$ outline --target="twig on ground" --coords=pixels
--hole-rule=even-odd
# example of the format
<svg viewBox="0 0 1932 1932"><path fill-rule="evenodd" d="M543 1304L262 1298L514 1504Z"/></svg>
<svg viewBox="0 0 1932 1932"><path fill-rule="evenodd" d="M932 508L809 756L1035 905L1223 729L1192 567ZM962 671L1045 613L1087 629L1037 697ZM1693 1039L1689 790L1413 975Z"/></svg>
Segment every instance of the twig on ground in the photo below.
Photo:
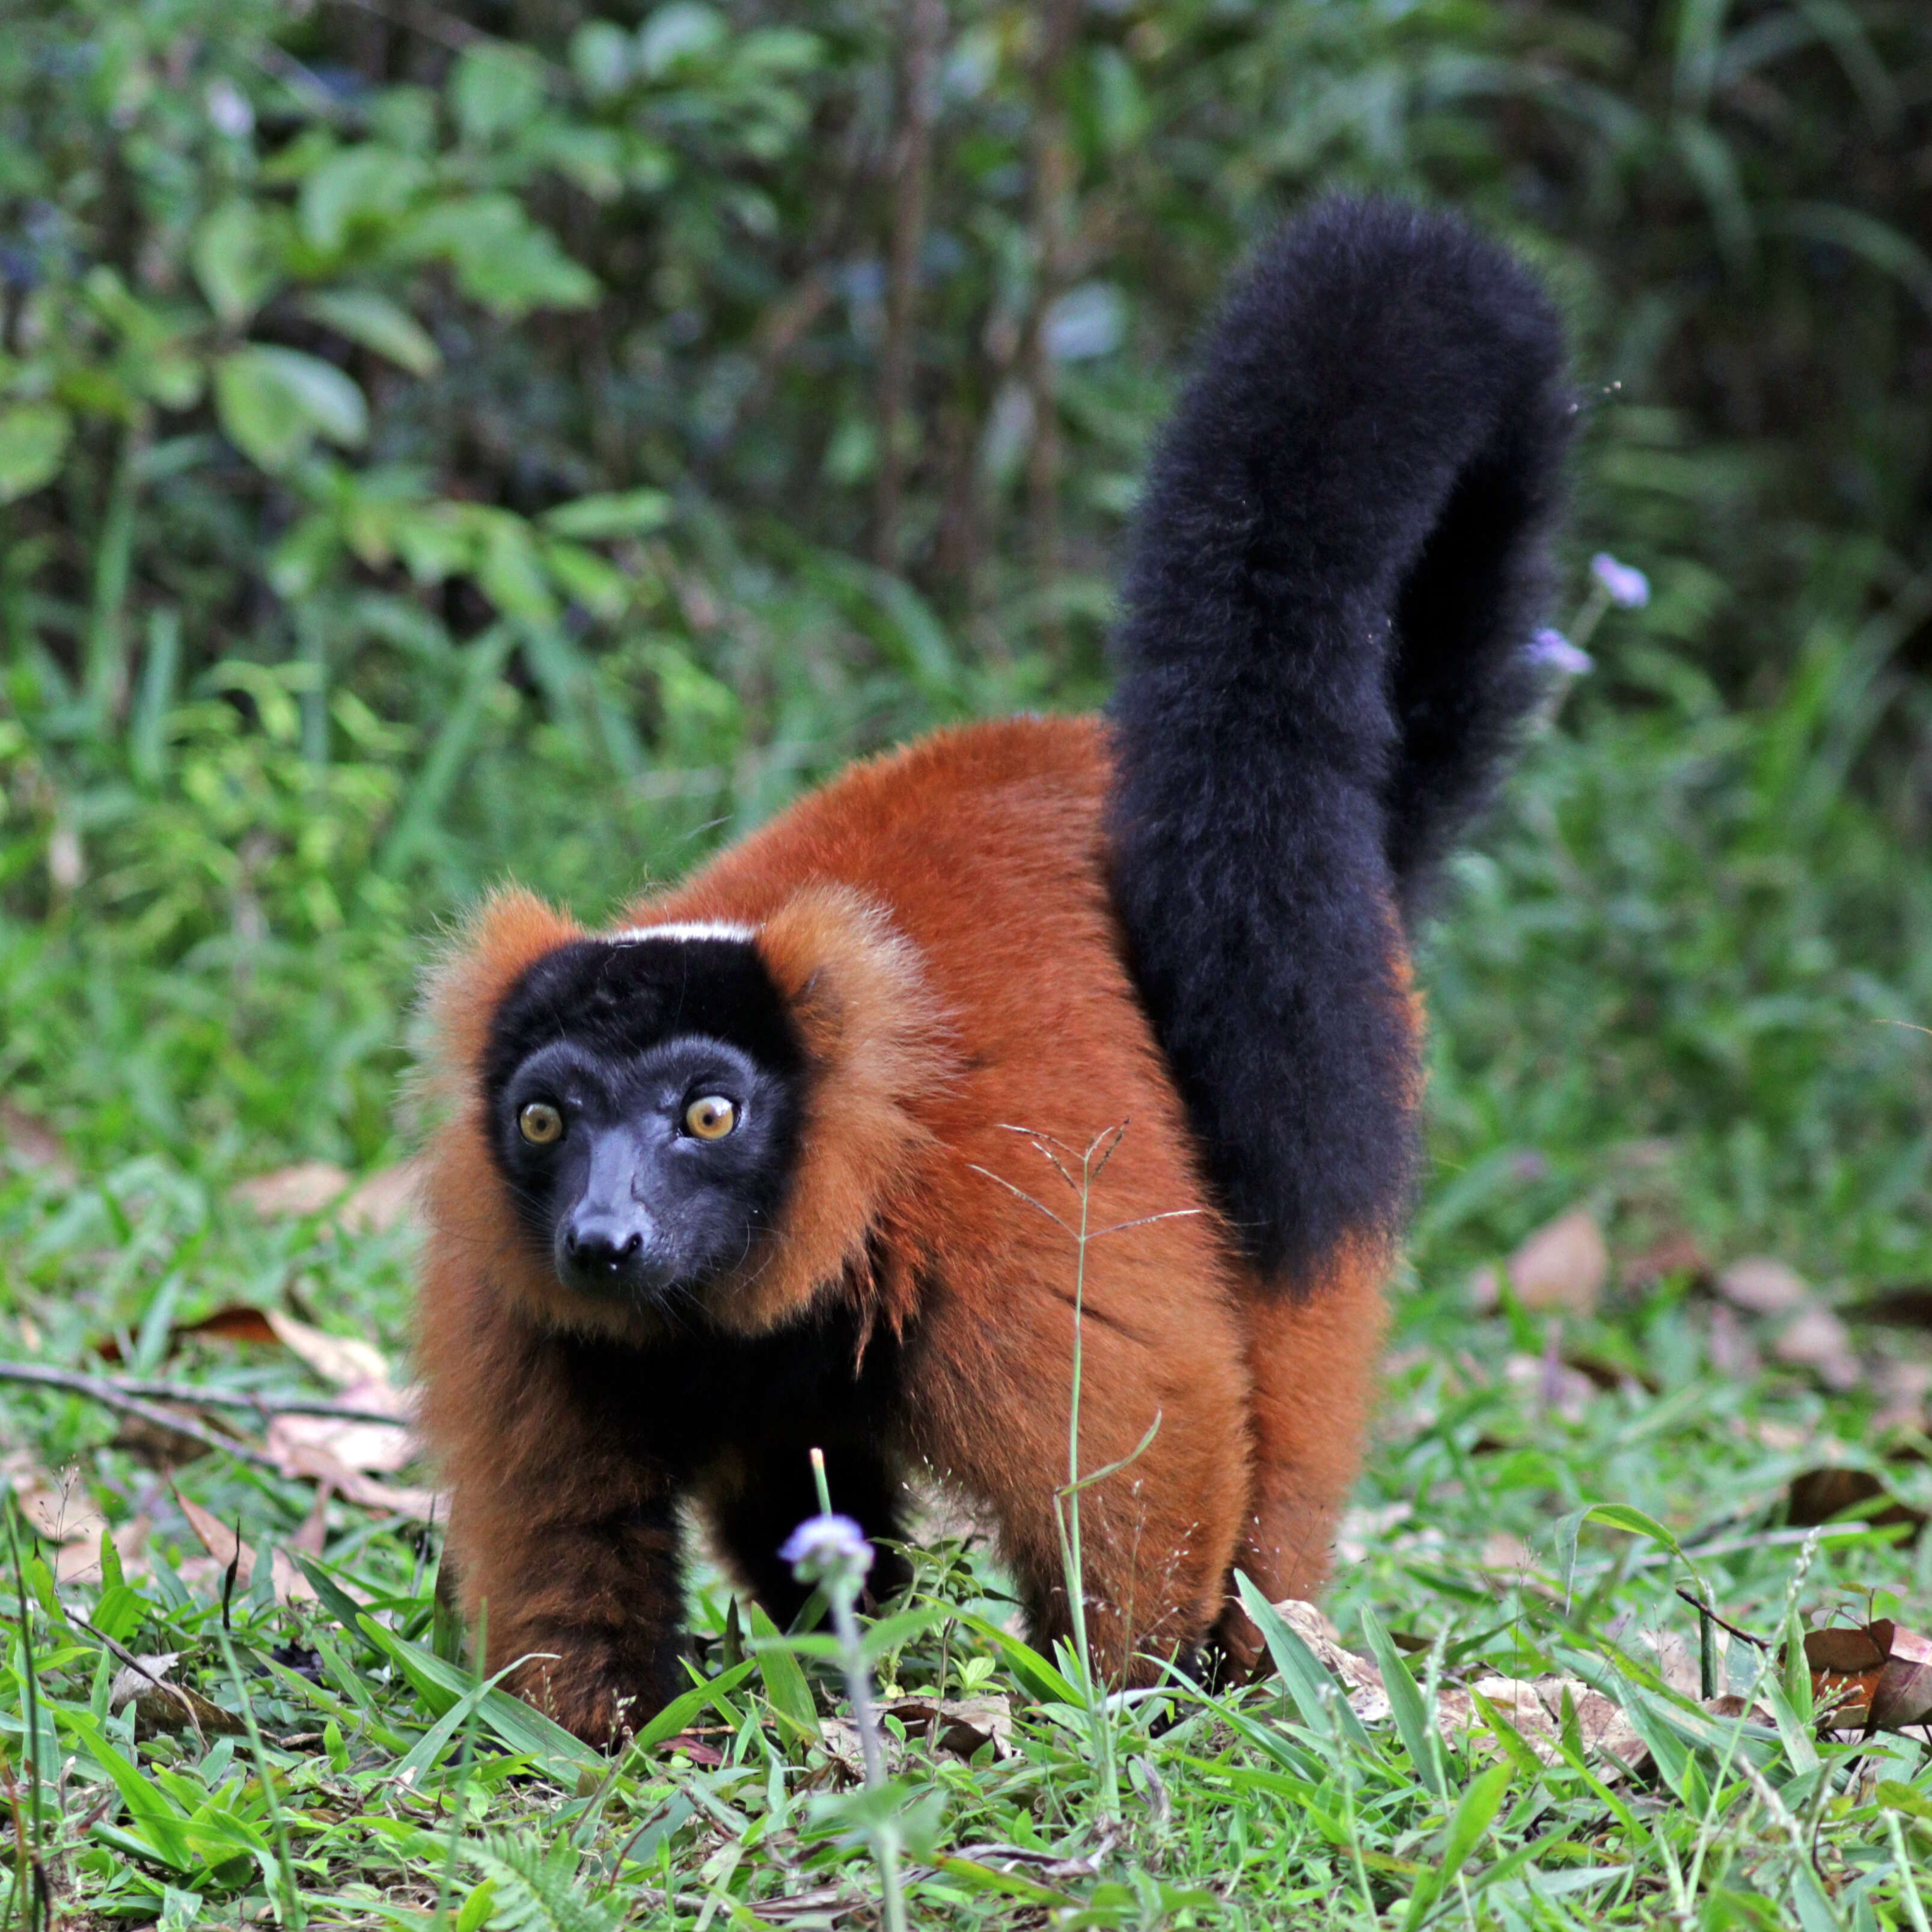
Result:
<svg viewBox="0 0 1932 1932"><path fill-rule="evenodd" d="M64 1390L90 1397L113 1407L146 1399L242 1411L266 1418L284 1414L312 1415L396 1426L407 1426L407 1417L327 1398L272 1396L182 1383L92 1374L40 1364L0 1361L0 1382L10 1381Z"/></svg>
<svg viewBox="0 0 1932 1932"><path fill-rule="evenodd" d="M266 1449L243 1439L221 1434L189 1415L159 1406L125 1392L101 1378L28 1364L0 1364L0 1380L12 1380L68 1389L159 1428L178 1433L206 1446L280 1472L281 1464Z"/></svg>
<svg viewBox="0 0 1932 1932"><path fill-rule="evenodd" d="M1682 1600L1709 1618L1711 1622L1732 1636L1762 1651L1771 1648L1767 1641L1726 1620L1690 1592L1678 1586L1674 1593Z"/></svg>
<svg viewBox="0 0 1932 1932"><path fill-rule="evenodd" d="M67 1620L80 1627L96 1639L127 1668L132 1670L154 1688L175 1701L187 1716L199 1742L206 1750L206 1739L192 1700L182 1687L172 1684L70 1606L63 1606Z"/></svg>

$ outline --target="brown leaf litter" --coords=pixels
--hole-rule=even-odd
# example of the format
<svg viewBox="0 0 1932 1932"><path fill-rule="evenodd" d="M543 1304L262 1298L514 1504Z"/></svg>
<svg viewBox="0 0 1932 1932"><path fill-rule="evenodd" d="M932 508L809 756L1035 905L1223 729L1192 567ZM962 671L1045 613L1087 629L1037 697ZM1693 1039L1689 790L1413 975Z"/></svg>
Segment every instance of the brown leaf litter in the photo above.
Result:
<svg viewBox="0 0 1932 1932"><path fill-rule="evenodd" d="M314 1160L301 1162L239 1182L230 1190L230 1199L263 1220L304 1218L331 1213L338 1224L351 1233L384 1232L401 1224L412 1214L423 1172L420 1162L410 1159L374 1173L358 1184L350 1172L332 1162Z"/></svg>

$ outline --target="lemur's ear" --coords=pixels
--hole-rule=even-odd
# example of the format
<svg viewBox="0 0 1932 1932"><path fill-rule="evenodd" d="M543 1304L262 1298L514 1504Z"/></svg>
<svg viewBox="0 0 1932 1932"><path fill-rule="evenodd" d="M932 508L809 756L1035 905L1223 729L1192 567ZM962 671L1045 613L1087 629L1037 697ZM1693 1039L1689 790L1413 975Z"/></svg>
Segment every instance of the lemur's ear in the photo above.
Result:
<svg viewBox="0 0 1932 1932"><path fill-rule="evenodd" d="M915 1109L952 1077L950 1035L916 950L862 895L845 887L813 886L794 895L758 927L754 943L787 1006L807 1058L797 1156L776 1240L735 1292L718 1298L718 1318L745 1333L763 1330L800 1310L850 1269L865 1268L868 1236L934 1143Z"/></svg>
<svg viewBox="0 0 1932 1932"><path fill-rule="evenodd" d="M576 922L522 888L506 887L494 892L458 932L428 976L424 1000L430 1036L430 1072L432 1082L456 1099L466 1094L482 1063L493 1018L506 993L523 972L543 956L584 934Z"/></svg>

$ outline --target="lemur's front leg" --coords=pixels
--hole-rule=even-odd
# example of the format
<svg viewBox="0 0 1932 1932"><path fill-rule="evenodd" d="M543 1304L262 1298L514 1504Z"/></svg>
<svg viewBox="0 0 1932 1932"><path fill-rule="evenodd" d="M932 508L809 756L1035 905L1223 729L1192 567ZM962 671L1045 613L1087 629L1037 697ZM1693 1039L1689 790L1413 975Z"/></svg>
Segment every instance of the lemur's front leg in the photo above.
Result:
<svg viewBox="0 0 1932 1932"><path fill-rule="evenodd" d="M436 1390L433 1427L460 1501L450 1530L472 1630L484 1629L489 1672L517 1664L509 1687L589 1743L617 1742L682 1690L682 1594L673 1473L638 1442L596 1362L610 1352L527 1331L502 1333L474 1355L479 1370L464 1400L446 1376Z"/></svg>

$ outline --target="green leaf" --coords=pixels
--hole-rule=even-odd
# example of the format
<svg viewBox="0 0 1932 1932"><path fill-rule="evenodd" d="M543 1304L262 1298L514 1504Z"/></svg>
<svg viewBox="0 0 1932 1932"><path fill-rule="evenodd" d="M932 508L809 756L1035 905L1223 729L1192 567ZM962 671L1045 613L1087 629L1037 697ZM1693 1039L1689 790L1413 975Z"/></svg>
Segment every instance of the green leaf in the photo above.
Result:
<svg viewBox="0 0 1932 1932"><path fill-rule="evenodd" d="M495 1882L498 1891L493 1913L496 1922L517 1932L616 1932L626 1915L608 1887L598 1883L595 1870L584 1870L584 1856L566 1834L548 1849L533 1835L526 1839L504 1834L458 1841L458 1853Z"/></svg>
<svg viewBox="0 0 1932 1932"><path fill-rule="evenodd" d="M123 1582L117 1580L106 1586L94 1607L91 1620L94 1628L114 1642L122 1642L139 1628L148 1608L146 1600ZM101 1538L104 1552L113 1546L105 1530Z"/></svg>
<svg viewBox="0 0 1932 1932"><path fill-rule="evenodd" d="M1585 1514L1585 1520L1645 1537L1676 1554L1682 1555L1678 1540L1667 1528L1643 1511L1628 1505L1614 1504L1592 1504Z"/></svg>
<svg viewBox="0 0 1932 1932"><path fill-rule="evenodd" d="M586 495L546 512L541 520L546 529L558 536L581 541L593 541L646 534L662 528L671 520L672 499L664 491L644 488L625 492Z"/></svg>
<svg viewBox="0 0 1932 1932"><path fill-rule="evenodd" d="M56 404L34 402L0 411L0 504L11 502L42 488L58 473L70 437L72 424L68 411Z"/></svg>
<svg viewBox="0 0 1932 1932"><path fill-rule="evenodd" d="M385 297L364 290L318 291L307 296L301 306L307 314L350 340L382 356L410 374L422 377L433 374L442 365L440 352L431 337L410 315Z"/></svg>
<svg viewBox="0 0 1932 1932"><path fill-rule="evenodd" d="M1815 241L1826 242L1860 256L1877 269L1898 279L1928 311L1932 311L1932 256L1906 234L1874 217L1844 204L1800 201L1778 210L1766 223Z"/></svg>
<svg viewBox="0 0 1932 1932"><path fill-rule="evenodd" d="M596 553L569 542L550 542L542 546L543 562L555 584L566 596L607 622L622 615L630 602L633 591L632 580Z"/></svg>
<svg viewBox="0 0 1932 1932"><path fill-rule="evenodd" d="M485 1878L472 1889L458 1912L454 1922L454 1932L480 1932L489 1919L495 1900L497 1889L495 1880Z"/></svg>
<svg viewBox="0 0 1932 1932"><path fill-rule="evenodd" d="M980 1635L998 1649L1032 1696L1046 1700L1061 1702L1076 1709L1084 1708L1085 1699L1078 1688L1040 1653L1006 1630L973 1612L961 1612L957 1619L961 1624Z"/></svg>
<svg viewBox="0 0 1932 1932"><path fill-rule="evenodd" d="M682 1732L694 1717L748 1677L754 1666L752 1660L745 1660L719 1672L716 1677L696 1685L670 1702L637 1732L633 1748L649 1749Z"/></svg>
<svg viewBox="0 0 1932 1932"><path fill-rule="evenodd" d="M77 1734L94 1760L115 1784L148 1856L180 1871L191 1870L196 1861L188 1844L186 1816L107 1740L92 1719L69 1706L58 1712L58 1720Z"/></svg>
<svg viewBox="0 0 1932 1932"><path fill-rule="evenodd" d="M1485 1771L1470 1783L1459 1802L1446 1834L1442 1861L1442 1876L1445 1885L1456 1875L1494 1820L1508 1791L1514 1771L1510 1764L1500 1764Z"/></svg>
<svg viewBox="0 0 1932 1932"><path fill-rule="evenodd" d="M1873 1795L1881 1806L1932 1824L1932 1798L1897 1780L1881 1780L1876 1785Z"/></svg>
<svg viewBox="0 0 1932 1932"><path fill-rule="evenodd" d="M216 402L223 429L237 447L263 469L274 474L286 468L305 452L318 435L338 444L355 446L364 440L368 430L367 406L359 388L341 371L317 358L280 346L251 344L221 358L216 365Z"/></svg>
<svg viewBox="0 0 1932 1932"><path fill-rule="evenodd" d="M622 90L631 76L632 40L623 31L607 20L592 20L580 26L572 35L568 52L570 67L586 95L592 100L607 99Z"/></svg>
<svg viewBox="0 0 1932 1932"><path fill-rule="evenodd" d="M1396 1726L1411 1759L1417 1778L1440 1799L1448 1797L1435 1738L1424 1697L1400 1652L1372 1610L1364 1606L1360 1614L1364 1632L1380 1671Z"/></svg>
<svg viewBox="0 0 1932 1932"><path fill-rule="evenodd" d="M449 97L463 139L472 146L486 146L521 132L540 115L544 102L542 70L532 56L521 49L496 42L482 42L466 48L458 58L449 88Z"/></svg>
<svg viewBox="0 0 1932 1932"><path fill-rule="evenodd" d="M428 178L423 163L416 158L372 142L340 149L321 162L304 180L297 206L298 224L304 238L325 255L333 256L342 250L357 228L386 228L407 209Z"/></svg>
<svg viewBox="0 0 1932 1932"><path fill-rule="evenodd" d="M489 1689L477 1701L477 1712L487 1725L510 1750L531 1758L553 1779L572 1789L584 1766L602 1767L604 1760L583 1742L523 1700L501 1689ZM432 1651L398 1636L365 1613L357 1618L361 1634L391 1659L439 1717L473 1689L475 1681L468 1671L436 1657Z"/></svg>
<svg viewBox="0 0 1932 1932"><path fill-rule="evenodd" d="M232 326L244 321L271 292L280 278L269 227L256 203L238 197L222 203L200 224L191 247L191 261L196 278L212 308L224 322Z"/></svg>
<svg viewBox="0 0 1932 1932"><path fill-rule="evenodd" d="M1242 1604L1262 1636L1284 1685L1308 1727L1322 1736L1333 1736L1338 1724L1343 1734L1357 1744L1367 1744L1369 1735L1340 1685L1249 1578L1238 1570L1234 1577Z"/></svg>
<svg viewBox="0 0 1932 1932"><path fill-rule="evenodd" d="M954 1877L975 1892L1013 1897L1030 1904L1051 1907L1071 1907L1078 1903L1069 1894L1040 1884L1019 1872L1004 1870L963 1856L940 1853L932 1860L937 1869Z"/></svg>
<svg viewBox="0 0 1932 1932"><path fill-rule="evenodd" d="M756 1646L755 1658L772 1711L804 1739L817 1742L822 1735L812 1692L796 1657L790 1653L770 1616L754 1602L749 1606L750 1629Z"/></svg>
<svg viewBox="0 0 1932 1932"><path fill-rule="evenodd" d="M878 1619L865 1630L861 1646L868 1665L946 1621L952 1614L949 1606L932 1603Z"/></svg>
<svg viewBox="0 0 1932 1932"><path fill-rule="evenodd" d="M1844 1932L1844 1922L1827 1899L1816 1875L1808 1862L1797 1862L1792 1873L1792 1900L1801 1932Z"/></svg>
<svg viewBox="0 0 1932 1932"><path fill-rule="evenodd" d="M396 243L399 252L412 259L442 260L449 265L464 294L500 315L517 317L536 308L569 308L589 306L598 293L596 278L564 253L550 232L532 221L520 203L508 195L491 193L439 202L415 218Z"/></svg>
<svg viewBox="0 0 1932 1932"><path fill-rule="evenodd" d="M1542 1769L1540 1761L1509 1718L1506 1717L1473 1684L1468 1690L1473 1706L1486 1722L1508 1759L1526 1779L1534 1781Z"/></svg>
<svg viewBox="0 0 1932 1932"><path fill-rule="evenodd" d="M637 38L637 65L642 74L651 79L664 78L677 68L710 57L724 48L728 38L728 24L718 11L692 0L672 0L672 3L659 7L639 30Z"/></svg>

